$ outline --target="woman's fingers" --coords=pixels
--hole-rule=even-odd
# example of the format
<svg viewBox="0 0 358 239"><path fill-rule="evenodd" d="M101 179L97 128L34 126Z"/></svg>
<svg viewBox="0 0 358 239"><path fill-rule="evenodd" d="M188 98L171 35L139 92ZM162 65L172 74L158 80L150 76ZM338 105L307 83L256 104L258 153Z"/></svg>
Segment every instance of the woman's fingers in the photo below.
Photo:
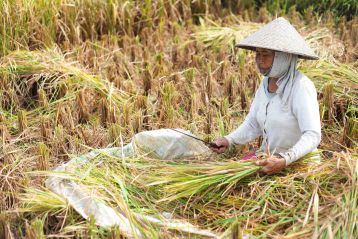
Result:
<svg viewBox="0 0 358 239"><path fill-rule="evenodd" d="M220 146L219 153L224 153L226 151L227 147L228 146L222 146L221 148Z"/></svg>
<svg viewBox="0 0 358 239"><path fill-rule="evenodd" d="M210 147L211 150L217 153L221 153L225 152L229 145L229 143L226 138L220 138L216 139L213 143L218 147Z"/></svg>
<svg viewBox="0 0 358 239"><path fill-rule="evenodd" d="M258 160L254 163L256 163L256 165L261 166L265 166L269 163L267 159L261 159L263 160Z"/></svg>
<svg viewBox="0 0 358 239"><path fill-rule="evenodd" d="M211 150L217 153L219 153L219 148L216 148L210 147Z"/></svg>
<svg viewBox="0 0 358 239"><path fill-rule="evenodd" d="M265 166L259 171L261 172L270 175L278 172L285 168L286 164L284 159L283 158L271 157L272 158L257 161L256 164L260 166Z"/></svg>
<svg viewBox="0 0 358 239"><path fill-rule="evenodd" d="M224 151L228 148L224 146L220 146L222 147L213 148L215 147L210 147L211 150L217 153L221 153L226 152Z"/></svg>

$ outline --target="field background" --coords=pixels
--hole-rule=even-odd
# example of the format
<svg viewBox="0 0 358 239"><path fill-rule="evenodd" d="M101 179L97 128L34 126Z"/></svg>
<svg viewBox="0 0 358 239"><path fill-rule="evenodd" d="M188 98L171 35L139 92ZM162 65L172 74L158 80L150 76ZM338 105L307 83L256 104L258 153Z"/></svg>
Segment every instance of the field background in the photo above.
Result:
<svg viewBox="0 0 358 239"><path fill-rule="evenodd" d="M29 192L28 188L41 189L45 178L28 173L40 170L48 170L94 148L117 146L128 143L135 133L147 130L174 127L186 129L203 138L209 140L228 133L237 127L247 114L253 96L262 78L256 70L253 52L235 49L234 44L277 16L285 16L305 38L320 57L319 61L300 61L298 68L314 81L319 96L322 130L322 141L319 147L324 151L323 157L333 165L326 173L343 173L344 177L332 179L332 184L310 184L310 193L302 191L302 201L322 197L321 210L307 221L313 225L299 235L294 223L303 221L309 209L301 204L303 214L291 215L295 222L264 218L265 210L258 212L253 223L246 217L237 223L233 220L218 225L217 221L233 217L232 210L239 208L234 206L221 215L213 208L204 212L194 220L189 213L181 215L195 224L222 232L236 224L257 235L267 232L263 237L292 238L302 237L341 238L354 238L357 234L357 181L354 166L357 158L358 62L358 0L321 1L291 0L245 1L213 0L201 1L145 0L141 1L103 0L94 1L86 0L1 0L0 8L0 238L44 238L51 235L92 238L118 238L120 233L112 233L96 227L93 222L86 222L70 209L58 211L53 204L42 208L30 207L24 198L39 197L39 193ZM327 221L319 221L318 218L329 218L335 201L342 202L347 192L351 195L349 204L355 211ZM226 157L235 157L259 145L260 139L251 144L238 148ZM336 192L327 190L326 185L338 188ZM45 194L42 202L49 202L51 196ZM321 174L317 171L312 178L319 178Z"/></svg>

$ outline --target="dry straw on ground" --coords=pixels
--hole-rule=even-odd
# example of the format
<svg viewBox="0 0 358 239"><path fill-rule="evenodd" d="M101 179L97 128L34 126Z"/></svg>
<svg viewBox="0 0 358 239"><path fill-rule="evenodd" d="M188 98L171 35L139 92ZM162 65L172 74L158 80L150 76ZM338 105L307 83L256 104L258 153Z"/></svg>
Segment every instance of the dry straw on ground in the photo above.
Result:
<svg viewBox="0 0 358 239"><path fill-rule="evenodd" d="M223 8L218 1L78 1L15 1L5 0L0 3L0 178L0 238L43 238L47 236L81 238L119 238L122 233L118 228L105 229L98 227L92 219L84 220L60 197L44 188L44 172L92 149L126 144L136 132L167 127L185 128L204 138L211 139L229 132L239 125L248 111L253 96L261 81L251 53L233 48L233 44L273 18L265 8L256 11L243 1ZM179 162L166 162L145 158L128 159L125 164L103 154L83 167L73 169L67 176L95 191L100 198L115 208L123 210L134 225L149 238L188 238L192 234L179 229L184 225L197 233L212 233L227 238L237 238L249 234L263 238L355 238L358 233L357 216L357 93L358 89L356 17L348 21L342 18L336 30L332 17L316 17L310 10L302 17L292 8L288 17L322 58L316 62L300 62L300 69L314 81L319 94L323 138L320 146L323 150L322 162L318 165L304 159L276 176L260 176L255 173L258 168L250 163L237 161L235 157L250 149L257 147L259 140L223 157L198 158ZM235 8L240 14L232 14Z"/></svg>

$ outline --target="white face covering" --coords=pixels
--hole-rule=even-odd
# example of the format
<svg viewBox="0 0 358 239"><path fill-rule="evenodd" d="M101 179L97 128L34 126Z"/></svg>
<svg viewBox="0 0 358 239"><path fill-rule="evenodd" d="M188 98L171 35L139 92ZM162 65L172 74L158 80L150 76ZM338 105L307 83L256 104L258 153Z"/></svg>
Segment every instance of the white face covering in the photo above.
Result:
<svg viewBox="0 0 358 239"><path fill-rule="evenodd" d="M278 78L277 84L278 88L276 92L280 97L282 101L284 106L287 106L288 100L291 94L293 86L293 82L295 78L296 74L296 69L298 57L293 54L275 51L275 54L274 58L273 63L270 70L264 75L268 77Z"/></svg>

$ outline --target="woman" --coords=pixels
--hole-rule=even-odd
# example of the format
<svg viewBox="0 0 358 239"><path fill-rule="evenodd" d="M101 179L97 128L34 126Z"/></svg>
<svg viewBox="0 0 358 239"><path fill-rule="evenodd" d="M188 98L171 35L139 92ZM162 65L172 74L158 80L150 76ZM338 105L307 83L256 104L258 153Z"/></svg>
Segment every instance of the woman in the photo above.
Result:
<svg viewBox="0 0 358 239"><path fill-rule="evenodd" d="M263 160L257 160L257 164L263 166L262 172L272 174L281 170L291 163L316 149L321 139L320 120L316 89L312 81L296 69L298 57L313 60L318 58L291 24L283 18L278 18L263 27L241 42L238 47L256 51L256 62L258 69L264 78L256 93L249 112L244 121L237 129L228 135L214 141L219 148L212 148L216 153L223 153L230 145L245 144L263 135L263 142L260 148L256 153L270 151L271 156Z"/></svg>

